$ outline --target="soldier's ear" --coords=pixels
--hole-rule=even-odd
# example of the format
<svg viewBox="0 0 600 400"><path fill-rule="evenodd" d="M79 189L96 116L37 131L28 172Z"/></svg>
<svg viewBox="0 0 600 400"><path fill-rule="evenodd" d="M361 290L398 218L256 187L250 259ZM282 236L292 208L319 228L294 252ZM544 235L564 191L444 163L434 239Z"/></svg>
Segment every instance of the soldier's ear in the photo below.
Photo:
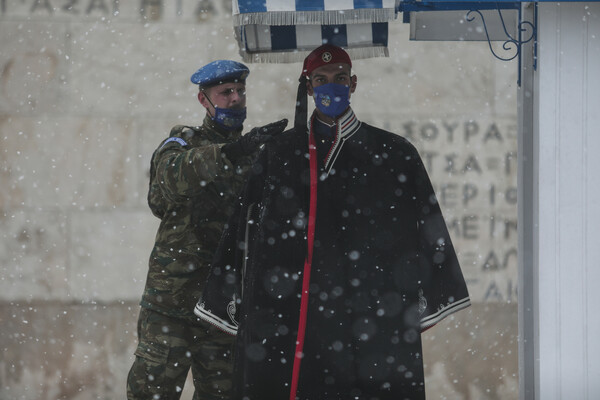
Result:
<svg viewBox="0 0 600 400"><path fill-rule="evenodd" d="M310 96L312 97L314 92L313 89L309 76L308 78L307 76L306 81L306 87L308 96Z"/></svg>
<svg viewBox="0 0 600 400"><path fill-rule="evenodd" d="M198 96L197 96L199 101L203 107L207 108L205 109L210 109L210 104L204 91L199 91Z"/></svg>
<svg viewBox="0 0 600 400"><path fill-rule="evenodd" d="M358 76L354 75L352 77L351 75L350 93L354 93L355 89L356 91L357 81L357 77Z"/></svg>

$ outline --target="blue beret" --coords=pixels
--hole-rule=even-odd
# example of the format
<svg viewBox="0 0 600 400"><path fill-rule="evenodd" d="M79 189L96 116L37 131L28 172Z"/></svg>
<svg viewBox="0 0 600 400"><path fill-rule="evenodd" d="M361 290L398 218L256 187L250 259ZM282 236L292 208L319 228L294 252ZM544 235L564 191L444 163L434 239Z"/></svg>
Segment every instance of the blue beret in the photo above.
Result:
<svg viewBox="0 0 600 400"><path fill-rule="evenodd" d="M191 77L192 83L197 84L203 87L208 87L228 82L238 82L245 83L246 78L249 74L249 69L244 64L230 60L216 60L198 69Z"/></svg>

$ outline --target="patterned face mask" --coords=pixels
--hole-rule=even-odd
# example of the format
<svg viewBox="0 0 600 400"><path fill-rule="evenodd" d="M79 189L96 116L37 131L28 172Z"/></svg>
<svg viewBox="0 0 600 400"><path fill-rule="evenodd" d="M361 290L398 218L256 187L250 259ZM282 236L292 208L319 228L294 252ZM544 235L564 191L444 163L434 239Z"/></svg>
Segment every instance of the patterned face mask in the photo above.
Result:
<svg viewBox="0 0 600 400"><path fill-rule="evenodd" d="M221 108L215 107L215 112L212 120L221 126L228 130L234 130L240 128L243 124L246 118L247 112L245 107L241 109L231 109Z"/></svg>
<svg viewBox="0 0 600 400"><path fill-rule="evenodd" d="M334 118L343 113L348 107L350 103L349 97L350 87L334 83L327 83L313 88L314 93L313 95L316 107L327 116Z"/></svg>
<svg viewBox="0 0 600 400"><path fill-rule="evenodd" d="M246 118L247 114L246 107L239 109L235 109L219 108L214 105L206 93L203 91L208 101L213 107L215 112L211 117L212 120L219 125L227 130L235 130L241 127Z"/></svg>

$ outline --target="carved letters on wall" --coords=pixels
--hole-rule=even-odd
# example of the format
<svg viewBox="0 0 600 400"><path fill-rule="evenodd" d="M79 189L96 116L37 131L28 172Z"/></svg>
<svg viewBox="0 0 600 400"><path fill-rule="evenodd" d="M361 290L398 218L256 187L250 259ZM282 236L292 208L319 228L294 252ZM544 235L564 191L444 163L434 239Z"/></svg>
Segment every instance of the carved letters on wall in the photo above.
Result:
<svg viewBox="0 0 600 400"><path fill-rule="evenodd" d="M177 0L173 1L157 0L139 0L135 1L109 0L0 0L0 16L7 15L32 15L62 17L80 16L122 18L140 18L144 21L159 21L170 18L171 16L198 21L208 20L221 12L231 13L231 1L225 0Z"/></svg>
<svg viewBox="0 0 600 400"><path fill-rule="evenodd" d="M402 124L397 133L407 138L417 146L432 180L465 274L473 302L517 302L517 296L517 145L517 129L514 120L495 120L442 120L410 121Z"/></svg>

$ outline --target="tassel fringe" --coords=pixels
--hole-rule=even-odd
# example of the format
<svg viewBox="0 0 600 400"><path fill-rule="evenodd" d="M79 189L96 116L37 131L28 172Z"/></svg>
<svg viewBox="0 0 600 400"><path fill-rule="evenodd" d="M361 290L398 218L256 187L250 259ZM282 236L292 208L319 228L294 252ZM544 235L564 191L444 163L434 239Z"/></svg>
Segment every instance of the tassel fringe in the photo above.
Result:
<svg viewBox="0 0 600 400"><path fill-rule="evenodd" d="M383 8L379 9L361 9L339 10L311 11L276 11L253 13L233 14L234 26L253 25L312 25L317 24L328 25L362 23L370 23L387 22L397 18L397 14L395 8Z"/></svg>

